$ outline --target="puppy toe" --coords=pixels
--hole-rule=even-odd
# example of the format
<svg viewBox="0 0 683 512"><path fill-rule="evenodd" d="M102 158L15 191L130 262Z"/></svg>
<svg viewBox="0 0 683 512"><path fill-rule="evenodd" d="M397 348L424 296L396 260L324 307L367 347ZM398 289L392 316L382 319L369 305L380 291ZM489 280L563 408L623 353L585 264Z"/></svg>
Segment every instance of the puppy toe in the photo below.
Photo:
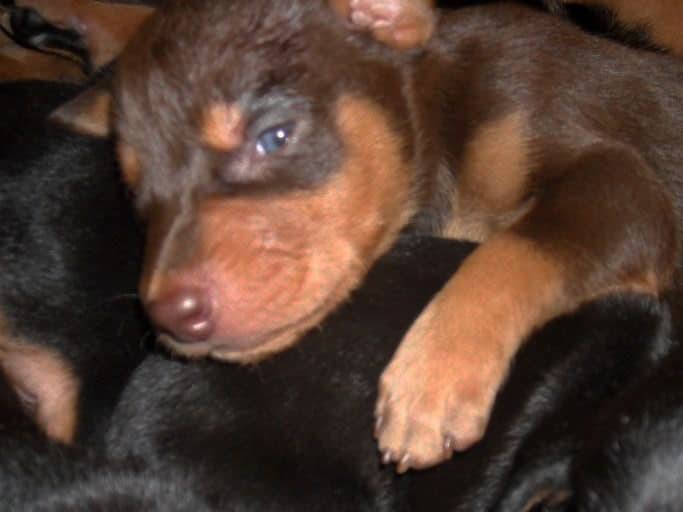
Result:
<svg viewBox="0 0 683 512"><path fill-rule="evenodd" d="M378 408L378 419L375 433L383 464L396 463L396 471L401 474L409 469L420 469L432 466L452 456L453 450L443 448L448 444L444 437L438 416L434 414L427 408L417 411L415 407L407 406L402 399L389 399L380 401L381 405Z"/></svg>
<svg viewBox="0 0 683 512"><path fill-rule="evenodd" d="M349 4L350 9L349 18L356 27L363 30L371 30L377 40L398 48L409 48L423 44L431 34L433 27L433 15L427 3L416 0L351 0Z"/></svg>

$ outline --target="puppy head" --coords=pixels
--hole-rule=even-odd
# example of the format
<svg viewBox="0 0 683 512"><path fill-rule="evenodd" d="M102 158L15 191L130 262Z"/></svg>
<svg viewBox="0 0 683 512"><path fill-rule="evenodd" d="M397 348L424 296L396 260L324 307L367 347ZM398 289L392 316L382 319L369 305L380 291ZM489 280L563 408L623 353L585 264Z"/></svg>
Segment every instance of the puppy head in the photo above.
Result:
<svg viewBox="0 0 683 512"><path fill-rule="evenodd" d="M291 345L303 331L315 325L361 281L370 265L392 242L413 213L412 142L408 111L402 93L398 62L404 55L352 28L337 7L322 0L291 1L235 0L230 2L175 2L147 24L122 57L115 82L113 122L124 179L135 193L137 208L148 223L148 239L141 295L164 343L180 354L249 362Z"/></svg>

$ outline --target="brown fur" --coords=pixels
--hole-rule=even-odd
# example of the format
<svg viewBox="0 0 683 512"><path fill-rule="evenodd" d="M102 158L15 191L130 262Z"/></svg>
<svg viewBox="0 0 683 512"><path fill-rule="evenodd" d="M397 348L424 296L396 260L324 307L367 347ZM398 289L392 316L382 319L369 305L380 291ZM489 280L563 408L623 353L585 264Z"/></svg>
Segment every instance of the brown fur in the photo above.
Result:
<svg viewBox="0 0 683 512"><path fill-rule="evenodd" d="M377 406L377 438L386 462L396 461L400 471L433 465L475 442L483 434L494 398L521 343L541 324L603 294L632 290L656 296L673 285L680 265L681 207L680 167L683 163L683 64L667 56L635 51L583 33L550 16L508 3L425 15L425 3L394 0L394 25L376 11L381 2L297 1L283 5L265 0L186 3L178 0L150 22L122 57L115 89L115 126L119 142L130 146L140 160L134 183L138 207L150 227L141 293L168 346L182 354L250 362L288 346L348 296L377 257L393 243L402 228L470 238L481 243L411 328L382 376ZM195 118L216 100L239 105L245 119L243 137L231 151L217 152L197 143L207 131ZM272 154L258 155L253 150L261 134L286 121L288 142ZM408 49L385 32L401 37L403 24L406 19L432 38L416 37ZM220 34L210 28L216 17L231 17ZM198 335L183 328L189 319L205 326Z"/></svg>

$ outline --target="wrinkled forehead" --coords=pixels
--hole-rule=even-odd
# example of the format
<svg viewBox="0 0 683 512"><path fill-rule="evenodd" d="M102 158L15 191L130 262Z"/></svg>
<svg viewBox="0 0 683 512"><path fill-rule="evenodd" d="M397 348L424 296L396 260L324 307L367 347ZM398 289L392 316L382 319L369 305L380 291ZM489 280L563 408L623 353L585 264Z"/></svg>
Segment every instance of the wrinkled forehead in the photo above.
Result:
<svg viewBox="0 0 683 512"><path fill-rule="evenodd" d="M247 102L254 96L261 96L274 90L295 90L303 85L310 87L330 74L318 69L321 62L334 63L335 48L330 42L336 27L330 10L319 0L285 2L260 0L202 0L172 2L167 10L152 18L121 58L115 88L116 105L128 116L134 111L157 109L161 103L167 108L166 115L190 115L196 103L216 101Z"/></svg>

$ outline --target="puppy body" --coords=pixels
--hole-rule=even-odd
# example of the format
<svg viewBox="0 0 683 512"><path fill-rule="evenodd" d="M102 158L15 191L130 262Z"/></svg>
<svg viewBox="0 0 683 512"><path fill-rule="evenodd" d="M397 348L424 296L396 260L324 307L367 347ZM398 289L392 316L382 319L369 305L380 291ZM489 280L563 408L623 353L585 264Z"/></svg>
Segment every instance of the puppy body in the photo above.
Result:
<svg viewBox="0 0 683 512"><path fill-rule="evenodd" d="M683 498L679 484L683 470L680 454L681 438L681 425L683 421L683 397L678 382L683 362L683 353L679 347L647 376L625 390L599 416L596 425L572 468L573 485L576 490L576 510L587 511L599 511L676 510L680 508Z"/></svg>
<svg viewBox="0 0 683 512"><path fill-rule="evenodd" d="M14 391L12 384L0 374L0 448L3 455L0 461L0 487L4 510L18 510L30 512L86 512L94 510L104 510L112 512L136 510L189 512L208 510L205 504L188 489L189 481L181 472L146 472L143 465L129 461L110 461L85 449L69 446L49 440L25 412Z"/></svg>
<svg viewBox="0 0 683 512"><path fill-rule="evenodd" d="M481 438L495 396L522 341L539 325L596 297L621 290L656 295L673 283L680 235L678 173L683 142L680 134L683 68L675 59L636 52L585 34L549 16L511 4L459 9L433 17L426 3L395 1L389 14L375 1L295 2L285 7L268 1L222 3L205 0L189 8L182 2L172 3L146 26L122 57L115 92L115 124L124 177L137 194L138 209L148 221L149 233L141 292L166 344L184 355L253 362L292 344L345 298L406 226L425 232L483 242L414 323L382 377L376 410L380 450L401 469L430 466ZM224 31L208 30L217 18L226 22Z"/></svg>

